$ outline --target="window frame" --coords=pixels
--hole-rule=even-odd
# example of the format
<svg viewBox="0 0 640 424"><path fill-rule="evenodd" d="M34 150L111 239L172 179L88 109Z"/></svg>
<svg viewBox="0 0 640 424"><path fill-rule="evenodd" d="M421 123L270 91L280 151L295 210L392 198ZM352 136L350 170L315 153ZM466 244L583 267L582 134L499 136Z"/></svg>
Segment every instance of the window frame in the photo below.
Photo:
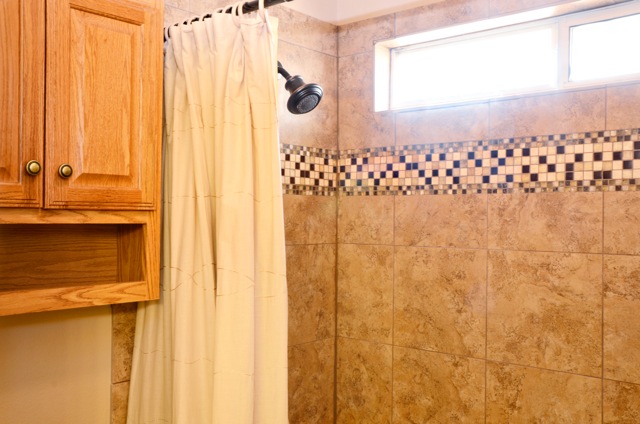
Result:
<svg viewBox="0 0 640 424"><path fill-rule="evenodd" d="M376 42L374 49L374 108L375 112L433 108L474 103L485 101L522 97L559 92L618 85L640 80L640 73L600 79L577 81L569 81L570 39L571 27L613 19L640 13L640 0L633 0L611 5L609 0L582 0L559 6L554 6L536 10L444 28ZM477 97L461 100L455 99L409 106L398 106L393 104L392 88L393 64L394 50L422 45L427 46L497 34L542 25L556 25L558 74L556 87L548 88L511 91L502 95Z"/></svg>

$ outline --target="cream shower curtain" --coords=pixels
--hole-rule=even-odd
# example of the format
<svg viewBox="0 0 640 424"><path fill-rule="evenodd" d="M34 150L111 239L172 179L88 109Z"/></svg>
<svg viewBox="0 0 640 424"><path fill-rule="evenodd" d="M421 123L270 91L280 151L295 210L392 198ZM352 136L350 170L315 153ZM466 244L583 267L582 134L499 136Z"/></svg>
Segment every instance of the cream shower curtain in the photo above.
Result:
<svg viewBox="0 0 640 424"><path fill-rule="evenodd" d="M212 18L190 24L171 27L165 54L165 107L162 278L161 300L139 305L128 409L128 424L161 423L186 424L287 423L287 303L282 196L278 139L277 135L276 70L277 21L269 18L263 9L252 17L215 13Z"/></svg>

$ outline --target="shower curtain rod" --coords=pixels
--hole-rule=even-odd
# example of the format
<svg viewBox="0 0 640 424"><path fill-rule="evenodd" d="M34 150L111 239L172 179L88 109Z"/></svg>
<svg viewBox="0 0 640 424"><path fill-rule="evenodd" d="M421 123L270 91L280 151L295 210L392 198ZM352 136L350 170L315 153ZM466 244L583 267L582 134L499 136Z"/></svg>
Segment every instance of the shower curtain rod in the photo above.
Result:
<svg viewBox="0 0 640 424"><path fill-rule="evenodd" d="M244 14L259 11L259 0L254 0L249 2L244 3L242 7L242 13ZM188 23L212 17L212 13L209 13L201 17L196 17L186 21L182 22L177 22L169 26L178 26L181 24L188 24ZM264 0L264 7L266 8L277 5L283 3L294 1L295 0ZM232 13L234 6L233 5L223 8L224 13ZM164 35L165 33L165 42L169 35L165 28Z"/></svg>

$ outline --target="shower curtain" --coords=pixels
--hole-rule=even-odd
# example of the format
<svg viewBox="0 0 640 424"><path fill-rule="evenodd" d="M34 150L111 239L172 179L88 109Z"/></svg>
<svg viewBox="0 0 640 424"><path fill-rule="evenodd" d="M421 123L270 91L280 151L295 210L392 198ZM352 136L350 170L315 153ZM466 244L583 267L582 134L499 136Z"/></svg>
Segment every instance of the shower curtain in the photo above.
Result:
<svg viewBox="0 0 640 424"><path fill-rule="evenodd" d="M184 25L170 27L169 40L165 46L164 93L165 111L164 135L163 230L161 283L161 300L139 304L128 410L128 424L161 423L186 424L287 423L287 302L282 195L277 127L276 72L277 20L268 18L264 7L252 17L237 15L241 7L238 3L234 14L216 13L210 18Z"/></svg>

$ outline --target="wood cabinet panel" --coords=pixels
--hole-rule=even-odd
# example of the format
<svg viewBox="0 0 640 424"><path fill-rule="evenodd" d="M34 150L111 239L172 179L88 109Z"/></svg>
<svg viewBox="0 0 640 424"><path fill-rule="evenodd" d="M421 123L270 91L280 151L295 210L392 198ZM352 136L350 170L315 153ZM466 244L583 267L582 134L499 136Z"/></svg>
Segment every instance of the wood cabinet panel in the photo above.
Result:
<svg viewBox="0 0 640 424"><path fill-rule="evenodd" d="M0 4L0 207L39 207L42 203L42 176L28 176L24 171L24 167L28 161L33 160L43 163L44 120L44 83L45 29L44 0L3 0Z"/></svg>
<svg viewBox="0 0 640 424"><path fill-rule="evenodd" d="M47 37L48 48L47 63L47 151L45 208L80 208L91 209L146 210L155 208L155 189L160 143L159 125L149 124L161 119L157 73L161 70L161 23L156 9L148 8L136 3L98 0L56 0L48 10ZM74 173L67 179L58 176L58 169L63 164L70 164Z"/></svg>

